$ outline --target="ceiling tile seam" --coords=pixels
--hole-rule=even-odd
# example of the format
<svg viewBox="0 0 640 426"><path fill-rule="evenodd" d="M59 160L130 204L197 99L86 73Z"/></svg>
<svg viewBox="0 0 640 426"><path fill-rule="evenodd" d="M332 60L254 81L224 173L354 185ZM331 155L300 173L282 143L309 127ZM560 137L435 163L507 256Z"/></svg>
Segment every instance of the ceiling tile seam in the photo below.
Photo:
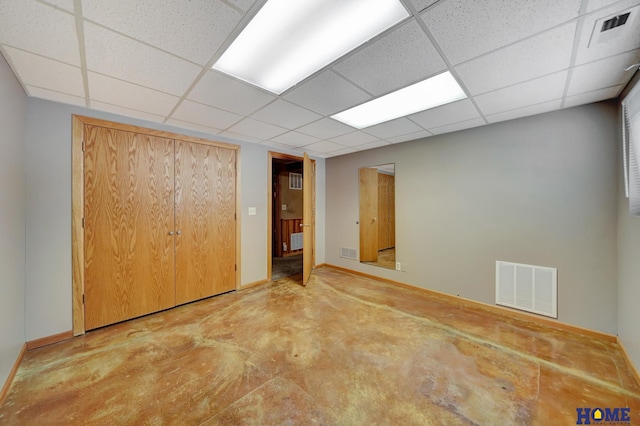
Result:
<svg viewBox="0 0 640 426"><path fill-rule="evenodd" d="M409 116L406 117L406 118L421 128L425 131L427 131L429 134L434 135L433 133L428 130L428 129L421 125L416 121Z"/></svg>
<svg viewBox="0 0 640 426"><path fill-rule="evenodd" d="M469 99L480 116L485 122L485 125L489 123L473 97L468 89L454 68L437 41L435 37L431 32L426 24L423 19L417 19L417 21L431 42L438 53L441 57L448 69L448 70L462 89L467 97Z"/></svg>
<svg viewBox="0 0 640 426"><path fill-rule="evenodd" d="M504 49L508 48L520 43L544 34L555 30L563 26L571 23L575 21L579 21L583 18L585 18L594 13L593 11L591 12L582 14L580 11L579 15L575 17L533 34L525 37L520 38L514 41L489 51L465 60L455 64L456 67L460 66L492 54Z"/></svg>
<svg viewBox="0 0 640 426"><path fill-rule="evenodd" d="M328 117L316 111L314 111L304 106L298 104L291 100L284 99L279 96L275 96L277 97L271 101L267 104L261 107L246 116L253 119L282 127L282 126L259 119L252 116L253 115L263 110L263 109L279 100L280 100L286 103L291 104L295 106L305 110L309 112L321 116L316 120L303 124L292 129L286 128L289 130L294 130L298 129L312 123Z"/></svg>
<svg viewBox="0 0 640 426"><path fill-rule="evenodd" d="M80 99L86 100L87 99L83 96L79 96L76 94L70 93L41 86L34 84L27 84L26 86L49 91L52 92L63 95L70 96ZM34 95L30 95L28 96L32 96Z"/></svg>
<svg viewBox="0 0 640 426"><path fill-rule="evenodd" d="M595 9L588 13L589 14L593 14L604 11L605 10L621 4L626 3L627 0L619 0L613 3L609 4L608 4L597 9ZM634 5L628 8L620 9L619 9L611 14L603 16L602 17L615 15L619 12L626 10L632 7L634 7L637 5Z"/></svg>
<svg viewBox="0 0 640 426"><path fill-rule="evenodd" d="M267 0L256 1L249 10L240 20L225 40L216 51L211 58L199 73L191 84L180 98L174 107L169 113L163 122L166 123L173 115L185 100L187 100L190 94L206 74L206 73L210 71L215 63L224 52L265 3ZM241 121L244 117L222 130L227 130Z"/></svg>
<svg viewBox="0 0 640 426"><path fill-rule="evenodd" d="M219 0L223 3L232 8L238 12L242 15L244 15L246 12L239 7L227 0Z"/></svg>
<svg viewBox="0 0 640 426"><path fill-rule="evenodd" d="M533 104L526 105L522 107L515 108L503 111L497 112L492 114L488 114L487 117L495 117L495 116L507 113L534 107L544 104L560 100L563 98L559 97L555 97L557 98L546 100ZM519 118L523 118L528 116L521 116L523 117L517 117ZM494 123L488 123L491 124L496 124ZM467 121L471 121L469 120L464 120ZM444 126L439 126L442 127L446 127Z"/></svg>
<svg viewBox="0 0 640 426"><path fill-rule="evenodd" d="M376 42L376 41L385 37L393 31L404 25L406 25L414 18L410 13L409 16L386 30L366 41L359 46L321 68L297 83L280 94L283 97L290 93L294 89L303 85L325 71L332 71L336 73L342 78L343 76L333 69L338 64L365 48ZM365 90L366 94L370 92Z"/></svg>
<svg viewBox="0 0 640 426"><path fill-rule="evenodd" d="M75 64L68 62L63 61L56 58L51 57L38 53L19 47L9 44L4 43L6 44L2 44L3 46L16 50L18 50L25 53L45 59L49 60L65 65L71 66L80 69L81 67L76 64Z"/></svg>
<svg viewBox="0 0 640 426"><path fill-rule="evenodd" d="M14 75L21 85L24 91L27 95L27 96L31 96L27 88L27 86L24 82L22 78L19 74L10 57L4 48L5 45L1 44L0 45L0 52L6 60Z"/></svg>
<svg viewBox="0 0 640 426"><path fill-rule="evenodd" d="M597 92L603 90L617 88L615 87L622 86L624 89L625 83L618 83L620 84L615 84L604 87L602 87L595 89L589 90L585 92L581 92L573 95L567 96L566 95L566 99L569 99L588 94Z"/></svg>
<svg viewBox="0 0 640 426"><path fill-rule="evenodd" d="M640 47L636 47L620 52L614 53L608 56L600 57L599 58L582 63L573 66L573 68L579 68L599 62L614 58L623 55L633 53L640 53Z"/></svg>
<svg viewBox="0 0 640 426"><path fill-rule="evenodd" d="M81 65L81 70L85 94L85 103L87 108L89 108L91 99L90 95L89 86L85 43L81 0L74 0L75 19L76 29L78 40L78 46Z"/></svg>
<svg viewBox="0 0 640 426"><path fill-rule="evenodd" d="M121 108L141 113L158 117L159 119L163 119L164 117L163 115L142 110L136 108L132 108L127 106L123 106L122 104L113 104L113 103L94 98L92 98L91 101L100 103L119 108ZM199 123L194 123L183 120L180 120L187 122L191 124L197 124Z"/></svg>
<svg viewBox="0 0 640 426"><path fill-rule="evenodd" d="M107 74L88 68L87 71L92 73L125 83L142 88L147 89L152 91L170 96L176 98L181 98L178 95L160 90L137 83L132 82L124 79ZM225 112L230 112L229 110Z"/></svg>
<svg viewBox="0 0 640 426"><path fill-rule="evenodd" d="M567 67L554 71L550 72L546 74L536 76L530 79L504 86L474 95L476 97L482 96L488 94L489 94L520 85L532 82L533 81L547 77L564 72L568 72L571 68Z"/></svg>
<svg viewBox="0 0 640 426"><path fill-rule="evenodd" d="M563 93L561 100L560 109L564 108L566 99L573 74L573 68L574 68L581 40L580 40L582 32L584 26L585 18L578 20L575 30L571 57L567 74L565 81ZM589 0L581 0L580 15L583 15L586 11Z"/></svg>
<svg viewBox="0 0 640 426"><path fill-rule="evenodd" d="M74 16L75 14L76 13L55 5L41 0L34 0L37 2L41 4L59 11L64 13L70 15Z"/></svg>
<svg viewBox="0 0 640 426"><path fill-rule="evenodd" d="M368 128L364 128L360 130L369 135L377 138L381 140L387 140L387 138L382 138L374 134L370 133L365 130ZM416 133L416 131L409 131L409 132L398 134L392 135L394 136L389 136L389 138L395 137L399 137L407 135L414 133ZM408 118L406 117L400 117L403 118ZM381 123L379 124L383 124L385 123ZM373 126L372 126L370 127L375 127Z"/></svg>
<svg viewBox="0 0 640 426"><path fill-rule="evenodd" d="M117 30L93 20L83 17L82 18L83 22L90 23L99 27L105 30L112 32L130 40L163 53L171 56L175 58L196 66L201 67L204 65L198 63L155 45L145 41L138 39L127 34Z"/></svg>
<svg viewBox="0 0 640 426"><path fill-rule="evenodd" d="M449 127L453 126L457 124L462 124L466 123L471 122L477 119L478 117L470 119L466 120L465 120L455 123L434 127L430 128L435 131L442 128ZM431 133L434 135L432 136L436 136L439 134L435 133ZM461 129L458 131L466 130L468 129ZM488 125L492 124L493 123L489 122ZM487 115L488 118L492 115ZM503 111L506 112L508 111Z"/></svg>

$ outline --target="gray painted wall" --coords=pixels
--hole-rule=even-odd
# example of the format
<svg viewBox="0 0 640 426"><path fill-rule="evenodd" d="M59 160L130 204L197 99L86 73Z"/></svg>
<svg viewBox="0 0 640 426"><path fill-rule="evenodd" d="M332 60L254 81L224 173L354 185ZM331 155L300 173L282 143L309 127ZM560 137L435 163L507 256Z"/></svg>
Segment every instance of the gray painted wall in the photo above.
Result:
<svg viewBox="0 0 640 426"><path fill-rule="evenodd" d="M521 119L333 158L327 159L326 244L327 263L490 304L495 303L495 261L500 260L558 268L558 319L566 323L611 333L617 332L616 254L618 127L616 103L599 103ZM407 273L388 270L338 257L340 247L358 248L358 168L385 163L396 163L396 222L397 260L407 264Z"/></svg>
<svg viewBox="0 0 640 426"><path fill-rule="evenodd" d="M72 330L71 284L71 115L78 114L198 137L211 138L241 145L241 242L241 280L243 285L266 279L267 261L267 155L269 148L264 146L239 142L189 130L37 99L29 98L27 105L27 213L26 304L27 310L26 339L31 340ZM317 263L323 263L325 249L324 234L324 175L325 159L317 159L318 176L317 181ZM247 216L249 206L257 208L257 216Z"/></svg>
<svg viewBox="0 0 640 426"><path fill-rule="evenodd" d="M620 339L638 371L640 371L640 311L637 304L640 299L640 263L639 259L640 249L640 217L629 215L629 204L624 192L623 170L621 161L619 174L620 178L618 229L618 331ZM623 94L625 97L634 85L640 84L640 72L636 74Z"/></svg>
<svg viewBox="0 0 640 426"><path fill-rule="evenodd" d="M0 54L0 227L0 388L3 386L14 364L25 341L25 151L24 147L25 137L26 96L19 83L2 55Z"/></svg>

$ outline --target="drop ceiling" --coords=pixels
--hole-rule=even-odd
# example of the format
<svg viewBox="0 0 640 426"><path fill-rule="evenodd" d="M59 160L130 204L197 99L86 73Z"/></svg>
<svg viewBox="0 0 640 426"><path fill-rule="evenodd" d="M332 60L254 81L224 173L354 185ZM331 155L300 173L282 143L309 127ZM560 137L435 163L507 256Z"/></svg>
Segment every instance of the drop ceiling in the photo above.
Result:
<svg viewBox="0 0 640 426"><path fill-rule="evenodd" d="M593 36L595 23L618 15L640 5L640 0L400 0L411 16L278 96L210 68L263 4L264 0L0 0L0 49L29 96L81 106L222 136L225 140L250 142L293 151L305 151L319 157L331 157L617 97L637 68L624 69L640 61L640 20L630 19L615 38L600 42ZM448 70L453 74L469 98L360 130L329 118L334 114Z"/></svg>

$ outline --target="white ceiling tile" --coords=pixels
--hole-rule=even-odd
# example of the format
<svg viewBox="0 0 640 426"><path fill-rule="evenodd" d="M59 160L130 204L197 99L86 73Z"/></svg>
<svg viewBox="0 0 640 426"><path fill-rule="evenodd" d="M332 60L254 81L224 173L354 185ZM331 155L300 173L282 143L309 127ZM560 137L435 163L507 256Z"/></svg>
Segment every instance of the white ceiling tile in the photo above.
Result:
<svg viewBox="0 0 640 426"><path fill-rule="evenodd" d="M345 147L336 143L328 141L322 141L312 144L308 145L303 148L298 148L298 150L302 149L306 150L310 150L317 153L327 153L344 149Z"/></svg>
<svg viewBox="0 0 640 426"><path fill-rule="evenodd" d="M438 0L411 0L417 11L420 12L422 11L433 4L437 3Z"/></svg>
<svg viewBox="0 0 640 426"><path fill-rule="evenodd" d="M473 104L469 99L466 99L451 103L414 114L409 116L411 120L426 129L468 120L479 117L480 115Z"/></svg>
<svg viewBox="0 0 640 426"><path fill-rule="evenodd" d="M75 96L64 93L57 92L37 87L27 85L26 88L27 91L30 96L47 100L68 104L80 106L86 106L86 102L85 98Z"/></svg>
<svg viewBox="0 0 640 426"><path fill-rule="evenodd" d="M474 98L478 106L485 115L494 114L562 98L567 75L567 71L562 71L551 75L519 84L503 89L477 96Z"/></svg>
<svg viewBox="0 0 640 426"><path fill-rule="evenodd" d="M395 30L384 38L379 39L370 45L350 56L334 67L334 69L362 88L377 96L396 90L436 74L446 69L446 65L431 42L417 22L413 19L406 24Z"/></svg>
<svg viewBox="0 0 640 426"><path fill-rule="evenodd" d="M108 75L171 94L182 95L193 82L201 68L193 64L123 36L90 23L85 22L84 29L87 58L87 66L89 70Z"/></svg>
<svg viewBox="0 0 640 426"><path fill-rule="evenodd" d="M179 97L160 92L110 77L98 74L88 71L89 91L91 99L115 105L119 105L131 109L165 117L170 113L179 101Z"/></svg>
<svg viewBox="0 0 640 426"><path fill-rule="evenodd" d="M620 1L621 0L588 0L587 8L587 12L589 12L608 6Z"/></svg>
<svg viewBox="0 0 640 426"><path fill-rule="evenodd" d="M40 0L42 1L58 8L63 9L72 13L74 13L75 9L74 0Z"/></svg>
<svg viewBox="0 0 640 426"><path fill-rule="evenodd" d="M259 143L262 145L271 147L286 151L292 151L294 147L290 145L280 143L273 140L269 140Z"/></svg>
<svg viewBox="0 0 640 426"><path fill-rule="evenodd" d="M358 150L351 148L345 148L336 151L332 151L330 154L332 157L349 154L351 153L358 152Z"/></svg>
<svg viewBox="0 0 640 426"><path fill-rule="evenodd" d="M77 66L81 65L75 19L73 15L57 10L53 7L35 1L15 0L2 0L0 4L0 43L22 49Z"/></svg>
<svg viewBox="0 0 640 426"><path fill-rule="evenodd" d="M329 139L333 137L345 134L353 131L353 128L330 118L324 118L315 122L299 128L296 130L299 132L316 137L320 139Z"/></svg>
<svg viewBox="0 0 640 426"><path fill-rule="evenodd" d="M253 143L259 143L263 142L263 139L259 138L249 137L251 136L244 135L229 131L225 131L221 133L221 135L238 141Z"/></svg>
<svg viewBox="0 0 640 426"><path fill-rule="evenodd" d="M294 129L322 118L322 116L303 108L281 99L279 99L274 102L266 106L255 113L250 117L289 129Z"/></svg>
<svg viewBox="0 0 640 426"><path fill-rule="evenodd" d="M485 121L479 117L475 119L469 120L461 122L439 127L431 129L429 130L435 135L453 132L467 129L484 125Z"/></svg>
<svg viewBox="0 0 640 426"><path fill-rule="evenodd" d="M615 86L580 94L578 95L567 97L565 101L564 107L567 108L585 104L597 102L617 97L625 86L620 85L619 86Z"/></svg>
<svg viewBox="0 0 640 426"><path fill-rule="evenodd" d="M420 131L423 129L421 127L406 118L400 118L363 129L363 131L382 139L386 139Z"/></svg>
<svg viewBox="0 0 640 426"><path fill-rule="evenodd" d="M377 148L379 147L391 145L391 143L387 141L378 140L380 141L378 141L373 142L356 146L355 149L360 150L364 150Z"/></svg>
<svg viewBox="0 0 640 426"><path fill-rule="evenodd" d="M139 111L124 107L120 106L92 100L90 103L90 108L92 109L109 112L125 116L138 118L149 121L161 123L165 117L157 115Z"/></svg>
<svg viewBox="0 0 640 426"><path fill-rule="evenodd" d="M5 47L5 51L8 55L9 59L13 66L13 68L20 77L22 83L26 85L35 86L84 98L85 94L82 73L80 68L19 50L7 47Z"/></svg>
<svg viewBox="0 0 640 426"><path fill-rule="evenodd" d="M569 67L571 59L576 23L573 22L493 52L455 67L458 74L471 94L476 95L540 77ZM553 49L548 48L553 45Z"/></svg>
<svg viewBox="0 0 640 426"><path fill-rule="evenodd" d="M255 2L255 0L224 0L228 3L240 9L245 12L249 10L253 5Z"/></svg>
<svg viewBox="0 0 640 426"><path fill-rule="evenodd" d="M550 101L513 110L486 116L487 120L491 123L510 120L533 115L540 114L560 109L561 107L561 99Z"/></svg>
<svg viewBox="0 0 640 426"><path fill-rule="evenodd" d="M581 0L508 0L488 2L484 1L448 0L438 4L421 15L447 57L454 65L550 28L569 20L578 17Z"/></svg>
<svg viewBox="0 0 640 426"><path fill-rule="evenodd" d="M208 127L220 129L225 129L235 123L242 119L242 116L186 100L185 99L173 114L171 118L202 125Z"/></svg>
<svg viewBox="0 0 640 426"><path fill-rule="evenodd" d="M356 131L351 133L331 138L332 141L338 143L347 147L353 147L355 146L373 142L378 140L379 138L361 131Z"/></svg>
<svg viewBox="0 0 640 426"><path fill-rule="evenodd" d="M287 131L287 129L249 118L245 118L230 128L229 131L249 136L263 140L270 139Z"/></svg>
<svg viewBox="0 0 640 426"><path fill-rule="evenodd" d="M372 98L372 97L331 70L326 70L305 83L292 89L289 93L284 96L286 99L323 115L330 115L342 111Z"/></svg>
<svg viewBox="0 0 640 426"><path fill-rule="evenodd" d="M197 124L175 119L169 119L165 123L172 125L182 128L190 129L199 131L210 134L215 136L223 131L220 129L199 125Z"/></svg>
<svg viewBox="0 0 640 426"><path fill-rule="evenodd" d="M413 133L405 135L392 138L387 138L386 140L394 144L409 141L425 138L432 136L432 133L429 132L425 130L422 131Z"/></svg>
<svg viewBox="0 0 640 426"><path fill-rule="evenodd" d="M596 21L602 18L612 17L626 11L632 7L638 5L638 0L628 0L617 3L612 6L590 15L584 18L582 30L579 36L579 43L575 63L577 65L608 57L613 55L631 50L640 48L640 31L637 30L640 24L640 16L637 16L640 10L635 11L636 16L634 22L629 22L624 26L619 28L624 30L619 37L606 42L599 43L595 41L589 45Z"/></svg>
<svg viewBox="0 0 640 426"><path fill-rule="evenodd" d="M317 142L321 140L317 138L293 131L291 131L275 137L271 140L286 145L290 147L296 147L308 145Z"/></svg>
<svg viewBox="0 0 640 426"><path fill-rule="evenodd" d="M189 94L187 98L201 103L238 114L249 115L275 99L276 97L250 85L224 75L215 71L209 71L202 78Z"/></svg>
<svg viewBox="0 0 640 426"><path fill-rule="evenodd" d="M618 85L626 84L633 75L633 71L625 71L625 68L640 61L640 50L631 52L591 63L574 68L571 77L567 95L570 96Z"/></svg>
<svg viewBox="0 0 640 426"><path fill-rule="evenodd" d="M111 0L107 1L83 1L83 17L129 36L204 66L209 61L239 22L243 15L239 11L221 1L201 0L184 1L180 0Z"/></svg>

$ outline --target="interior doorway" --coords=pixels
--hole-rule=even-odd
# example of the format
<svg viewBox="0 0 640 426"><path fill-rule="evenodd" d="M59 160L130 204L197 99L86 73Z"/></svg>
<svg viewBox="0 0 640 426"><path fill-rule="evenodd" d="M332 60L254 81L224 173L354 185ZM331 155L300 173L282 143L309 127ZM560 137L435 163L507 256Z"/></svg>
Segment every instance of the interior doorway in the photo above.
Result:
<svg viewBox="0 0 640 426"><path fill-rule="evenodd" d="M271 268L271 280L302 274L303 268L303 223L303 158L273 153L271 157L271 220L271 256L269 260Z"/></svg>

